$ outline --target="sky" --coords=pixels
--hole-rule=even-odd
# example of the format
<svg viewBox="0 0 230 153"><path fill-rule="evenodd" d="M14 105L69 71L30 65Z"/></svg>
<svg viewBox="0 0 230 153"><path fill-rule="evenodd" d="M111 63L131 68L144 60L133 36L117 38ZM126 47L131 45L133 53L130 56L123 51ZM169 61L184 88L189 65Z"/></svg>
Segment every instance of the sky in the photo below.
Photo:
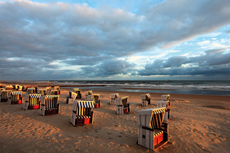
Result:
<svg viewBox="0 0 230 153"><path fill-rule="evenodd" d="M110 80L218 80L230 80L230 0L225 0L122 0L69 0L64 1L44 0L0 0L0 80Z"/></svg>

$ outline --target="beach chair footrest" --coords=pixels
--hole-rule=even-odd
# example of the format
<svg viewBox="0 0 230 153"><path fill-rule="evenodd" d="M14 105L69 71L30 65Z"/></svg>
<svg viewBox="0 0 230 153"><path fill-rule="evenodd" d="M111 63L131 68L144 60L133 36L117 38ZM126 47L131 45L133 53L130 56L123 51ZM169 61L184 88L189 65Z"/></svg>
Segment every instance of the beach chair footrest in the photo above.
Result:
<svg viewBox="0 0 230 153"><path fill-rule="evenodd" d="M49 110L45 110L45 115L58 114L58 109L51 109Z"/></svg>
<svg viewBox="0 0 230 153"><path fill-rule="evenodd" d="M31 106L28 106L28 109L39 109L40 107L40 105L35 105Z"/></svg>

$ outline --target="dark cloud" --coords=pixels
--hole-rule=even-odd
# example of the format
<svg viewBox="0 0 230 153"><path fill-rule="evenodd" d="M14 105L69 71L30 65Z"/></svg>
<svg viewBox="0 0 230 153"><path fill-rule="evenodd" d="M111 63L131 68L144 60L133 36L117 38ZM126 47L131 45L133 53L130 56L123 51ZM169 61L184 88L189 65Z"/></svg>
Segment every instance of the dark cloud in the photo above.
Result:
<svg viewBox="0 0 230 153"><path fill-rule="evenodd" d="M131 64L123 60L110 60L103 62L97 66L91 67L86 67L82 68L82 72L83 72L85 76L96 77L108 77L119 74L123 74L124 75L132 72L135 65L133 64Z"/></svg>
<svg viewBox="0 0 230 153"><path fill-rule="evenodd" d="M190 57L188 58L183 56L179 56L171 57L166 60L162 60L158 59L153 62L153 63L145 65L145 69L143 69L138 71L138 75L146 76L151 75L205 75L213 76L218 75L223 75L228 76L230 73L230 53L224 53L225 49L215 49L213 50L209 50L205 52L205 55L194 57ZM191 64L186 66L184 65L183 67L183 64Z"/></svg>
<svg viewBox="0 0 230 153"><path fill-rule="evenodd" d="M137 53L147 51L155 47L163 46L167 47L182 41L190 39L198 35L211 32L230 23L230 1L210 1L206 0L202 1L178 0L173 1L165 1L156 5L151 5L157 2L145 1L141 2L136 14L131 13L120 9L111 9L100 7L96 9L92 8L85 4L51 3L35 3L28 1L9 1L0 3L0 49L1 67L2 73L0 75L4 79L16 73L25 79L30 78L70 78L74 75L78 74L82 77L89 75L93 77L105 77L120 74L134 73L132 68L132 64L117 59ZM217 56L211 56L213 54L205 53L210 58L203 63L201 59L193 58L187 58L180 56L172 57L165 61L160 60L146 66L155 68L160 71L158 68L175 68L180 67L182 64L193 63L197 60L198 65L207 66L219 65L228 63L228 56L221 54ZM63 70L60 65L53 65L56 61L66 66L85 66L76 70ZM12 62L4 61L10 58L13 58ZM149 73L142 70L139 74ZM223 60L216 59L216 57L220 58Z"/></svg>

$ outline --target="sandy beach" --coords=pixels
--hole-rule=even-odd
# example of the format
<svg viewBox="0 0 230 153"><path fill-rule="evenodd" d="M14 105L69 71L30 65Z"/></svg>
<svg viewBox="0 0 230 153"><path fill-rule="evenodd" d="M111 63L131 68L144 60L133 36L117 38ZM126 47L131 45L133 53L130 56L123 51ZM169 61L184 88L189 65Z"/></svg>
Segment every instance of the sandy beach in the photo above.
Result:
<svg viewBox="0 0 230 153"><path fill-rule="evenodd" d="M5 103L0 103L0 152L23 152L27 153L48 152L109 152L113 153L120 152L130 153L137 152L151 152L153 151L136 144L138 136L138 127L136 115L136 111L139 110L156 107L156 102L160 100L161 93L151 94L151 105L142 108L140 95L144 93L119 92L121 96L129 96L129 101L131 109L131 114L116 115L116 105L109 105L110 95L114 91L94 91L92 92L101 95L102 107L94 109L95 120L93 125L89 125L73 127L70 121L70 117L72 109L72 105L66 104L66 99L68 92L71 88L61 88L60 102L60 114L44 116L39 115L39 110L30 110L24 111L21 104L15 105L11 105L9 102ZM168 153L175 152L179 153L190 152L217 152L228 153L230 149L230 96L215 96L197 95L171 94L171 117L169 121L169 142L164 146L154 151L157 152ZM83 99L85 98L84 93L87 90L82 90Z"/></svg>

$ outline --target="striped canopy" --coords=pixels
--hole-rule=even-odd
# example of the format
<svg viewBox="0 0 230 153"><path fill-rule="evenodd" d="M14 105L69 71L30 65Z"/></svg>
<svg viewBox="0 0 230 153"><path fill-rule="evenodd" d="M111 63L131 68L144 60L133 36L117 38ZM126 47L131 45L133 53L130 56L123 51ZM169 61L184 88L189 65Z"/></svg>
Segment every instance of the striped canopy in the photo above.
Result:
<svg viewBox="0 0 230 153"><path fill-rule="evenodd" d="M78 101L77 104L79 108L94 108L94 102L92 101Z"/></svg>
<svg viewBox="0 0 230 153"><path fill-rule="evenodd" d="M46 95L46 99L49 98L55 98L55 97L59 98L59 95Z"/></svg>
<svg viewBox="0 0 230 153"><path fill-rule="evenodd" d="M22 91L14 91L10 93L12 94L10 95L22 95Z"/></svg>
<svg viewBox="0 0 230 153"><path fill-rule="evenodd" d="M32 98L40 98L41 96L41 94L30 94L28 95Z"/></svg>

